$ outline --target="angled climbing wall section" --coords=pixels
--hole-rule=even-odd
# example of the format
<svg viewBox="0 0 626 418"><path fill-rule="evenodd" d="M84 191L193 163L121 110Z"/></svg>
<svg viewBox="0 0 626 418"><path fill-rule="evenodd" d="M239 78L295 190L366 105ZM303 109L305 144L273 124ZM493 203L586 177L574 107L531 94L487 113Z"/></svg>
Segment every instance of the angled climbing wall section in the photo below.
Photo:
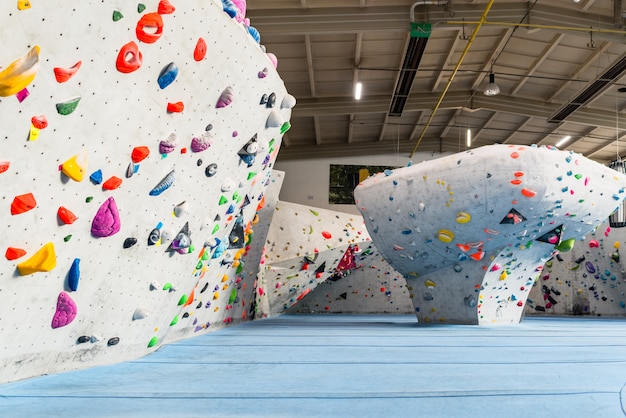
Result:
<svg viewBox="0 0 626 418"><path fill-rule="evenodd" d="M41 1L2 2L0 36L7 41L0 52L0 174L1 205L0 326L0 382L129 359L150 353L161 345L246 319L254 296L254 279L259 260L245 268L257 210L263 206L265 189L271 181L271 170L295 104L278 74L276 56L264 50L257 32L245 17L245 1L188 0L108 1L85 0Z"/></svg>
<svg viewBox="0 0 626 418"><path fill-rule="evenodd" d="M576 240L581 240L601 224L625 197L626 176L574 153L543 147L496 145L481 148L375 175L361 183L355 190L355 198L374 242L384 258L406 278L419 321L471 324L516 323L521 320L526 300L546 261L560 253L570 251Z"/></svg>

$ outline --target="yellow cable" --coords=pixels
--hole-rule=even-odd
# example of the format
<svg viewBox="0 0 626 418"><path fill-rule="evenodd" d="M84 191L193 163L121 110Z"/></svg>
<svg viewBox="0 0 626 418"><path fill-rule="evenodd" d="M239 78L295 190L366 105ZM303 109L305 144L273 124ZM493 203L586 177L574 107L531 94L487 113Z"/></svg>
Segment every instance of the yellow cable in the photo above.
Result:
<svg viewBox="0 0 626 418"><path fill-rule="evenodd" d="M494 1L495 0L490 0L483 12L480 20L474 30L463 52L450 77L440 97L433 110L420 135L414 147L408 157L411 158L415 152L424 136L426 131L433 119L436 112L440 106L456 74L461 65L464 58L468 52L470 47L474 40L481 26L486 20L487 15Z"/></svg>

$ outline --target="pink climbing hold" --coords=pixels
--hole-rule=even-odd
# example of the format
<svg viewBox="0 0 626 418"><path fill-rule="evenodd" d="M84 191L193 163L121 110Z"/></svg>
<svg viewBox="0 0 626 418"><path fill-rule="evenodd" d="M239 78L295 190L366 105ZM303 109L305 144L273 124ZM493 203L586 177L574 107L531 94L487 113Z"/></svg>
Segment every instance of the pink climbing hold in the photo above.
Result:
<svg viewBox="0 0 626 418"><path fill-rule="evenodd" d="M109 237L119 232L121 225L118 209L115 200L110 196L99 208L92 222L91 232L94 237Z"/></svg>
<svg viewBox="0 0 626 418"><path fill-rule="evenodd" d="M77 312L77 307L75 303L71 298L66 292L61 292L58 297L57 302L56 310L52 320L52 324L51 325L53 329L59 328L65 326L69 324L75 319Z"/></svg>
<svg viewBox="0 0 626 418"><path fill-rule="evenodd" d="M271 53L268 53L266 54L270 60L272 64L275 69L277 68L278 60L275 54Z"/></svg>
<svg viewBox="0 0 626 418"><path fill-rule="evenodd" d="M609 233L610 233L611 229L610 227L607 227L604 233L605 237L608 237Z"/></svg>
<svg viewBox="0 0 626 418"><path fill-rule="evenodd" d="M216 106L218 108L222 108L227 106L231 104L234 98L234 92L232 88L233 87L227 86L221 94Z"/></svg>
<svg viewBox="0 0 626 418"><path fill-rule="evenodd" d="M599 248L599 242L596 240L591 240L589 243L589 247L592 248Z"/></svg>

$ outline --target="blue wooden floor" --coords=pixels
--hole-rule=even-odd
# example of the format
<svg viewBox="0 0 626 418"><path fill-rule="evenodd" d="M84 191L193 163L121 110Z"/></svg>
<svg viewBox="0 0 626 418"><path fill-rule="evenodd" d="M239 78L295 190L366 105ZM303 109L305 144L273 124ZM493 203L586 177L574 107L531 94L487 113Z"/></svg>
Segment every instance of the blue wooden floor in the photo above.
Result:
<svg viewBox="0 0 626 418"><path fill-rule="evenodd" d="M570 319L527 318L521 325L488 327L441 325L418 327L414 316L371 316L299 315L280 317L245 323L166 347L143 359L115 365L41 377L0 386L0 417L306 417L622 417L626 416L626 320L592 318Z"/></svg>

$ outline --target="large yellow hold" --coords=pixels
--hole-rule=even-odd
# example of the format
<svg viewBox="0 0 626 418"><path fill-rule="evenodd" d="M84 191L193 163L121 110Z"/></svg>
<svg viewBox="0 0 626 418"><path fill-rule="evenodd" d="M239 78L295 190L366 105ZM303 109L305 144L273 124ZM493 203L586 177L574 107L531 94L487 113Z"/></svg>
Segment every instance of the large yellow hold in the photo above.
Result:
<svg viewBox="0 0 626 418"><path fill-rule="evenodd" d="M88 158L86 153L83 152L80 154L72 157L61 165L61 169L63 173L68 177L77 182L82 181L84 177L87 170L87 166Z"/></svg>
<svg viewBox="0 0 626 418"><path fill-rule="evenodd" d="M56 256L54 246L52 242L46 244L27 260L17 265L17 268L21 276L29 275L38 272L47 272L53 270L56 266Z"/></svg>
<svg viewBox="0 0 626 418"><path fill-rule="evenodd" d="M5 97L14 95L26 88L34 79L39 68L39 60L40 46L34 46L28 53L12 63L0 73L0 96Z"/></svg>

